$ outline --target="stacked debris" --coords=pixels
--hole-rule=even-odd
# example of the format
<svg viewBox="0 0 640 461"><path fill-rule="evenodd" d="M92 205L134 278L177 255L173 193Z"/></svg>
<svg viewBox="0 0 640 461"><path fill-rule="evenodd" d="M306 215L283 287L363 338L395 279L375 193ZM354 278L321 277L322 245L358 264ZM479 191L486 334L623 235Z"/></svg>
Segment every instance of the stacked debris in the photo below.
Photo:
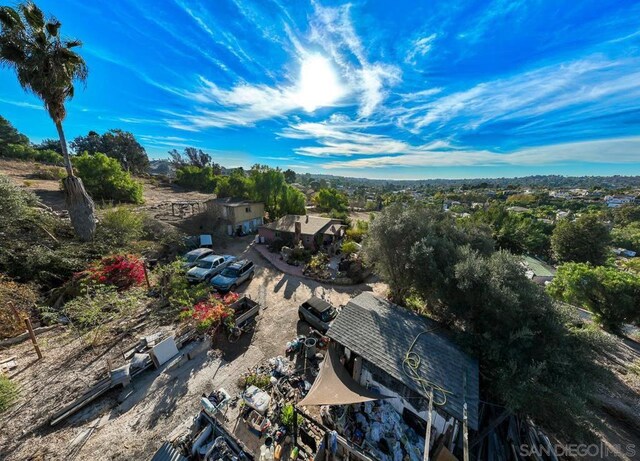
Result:
<svg viewBox="0 0 640 461"><path fill-rule="evenodd" d="M483 404L481 408L482 422L484 429L473 438L470 443L470 454L477 459L482 459L506 461L522 461L531 459L537 461L558 461L554 446L548 436L530 420L521 418L504 409L488 404Z"/></svg>
<svg viewBox="0 0 640 461"><path fill-rule="evenodd" d="M419 461L423 459L425 439L406 423L392 405L385 400L379 400L344 406L322 407L321 412L324 421L327 425L346 437L346 439L369 455L382 461L400 461L404 460Z"/></svg>

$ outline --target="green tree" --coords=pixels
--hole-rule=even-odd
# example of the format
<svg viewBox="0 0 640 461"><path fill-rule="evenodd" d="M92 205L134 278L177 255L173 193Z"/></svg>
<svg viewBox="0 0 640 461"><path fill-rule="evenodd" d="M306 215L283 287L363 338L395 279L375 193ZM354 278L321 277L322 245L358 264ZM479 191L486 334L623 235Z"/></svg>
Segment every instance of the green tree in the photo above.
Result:
<svg viewBox="0 0 640 461"><path fill-rule="evenodd" d="M0 156L4 156L9 157L8 153L9 151L10 145L14 145L29 146L29 139L23 134L18 131L8 120L1 116L0 117Z"/></svg>
<svg viewBox="0 0 640 461"><path fill-rule="evenodd" d="M91 155L98 153L102 153L119 161L124 169L135 174L145 173L148 169L149 165L149 161L146 151L142 145L138 143L133 134L119 129L113 129L101 135L94 131L90 131L87 136L78 136L71 142L71 146L78 155L86 152Z"/></svg>
<svg viewBox="0 0 640 461"><path fill-rule="evenodd" d="M55 139L43 139L40 143L33 146L36 150L41 151L53 151L61 155L63 154L62 149L60 145L60 141Z"/></svg>
<svg viewBox="0 0 640 461"><path fill-rule="evenodd" d="M483 381L483 394L514 412L524 412L551 427L565 423L569 418L558 421L557 413L562 410L578 419L585 413L583 396L598 374L594 359L594 349L603 345L600 341L570 327L571 312L554 304L544 291L528 280L518 259L505 251L495 252L487 229L468 220L457 222L447 214L418 205L394 204L384 209L371 223L363 247L365 259L389 285L393 297L399 301L412 300L411 305L429 313L450 326L456 339L479 359ZM544 337L544 347L539 343Z"/></svg>
<svg viewBox="0 0 640 461"><path fill-rule="evenodd" d="M635 222L636 223L640 222L640 205L629 203L613 209L612 213L614 222L618 225L627 225Z"/></svg>
<svg viewBox="0 0 640 461"><path fill-rule="evenodd" d="M203 150L192 147L185 147L183 154L182 154L175 149L169 151L171 162L176 168L189 165L201 168L210 167L214 169L216 175L220 175L222 171L221 167L216 163L212 162L212 157L203 151Z"/></svg>
<svg viewBox="0 0 640 461"><path fill-rule="evenodd" d="M128 172L124 170L117 160L100 153L93 155L85 154L73 158L73 162L78 174L83 180L87 188L96 199L103 200L112 200L118 202L139 204L143 202L143 188L141 184L134 180Z"/></svg>
<svg viewBox="0 0 640 461"><path fill-rule="evenodd" d="M245 199L250 198L252 183L245 175L243 170L234 169L229 176L222 177L220 178L216 187L216 193L218 197L235 197Z"/></svg>
<svg viewBox="0 0 640 461"><path fill-rule="evenodd" d="M84 60L74 49L81 46L81 42L73 39L62 39L60 33L61 23L53 18L46 19L42 11L33 3L29 1L19 4L16 9L8 6L0 7L0 64L13 68L23 89L33 93L43 101L46 109L56 126L60 140L67 176L63 181L66 203L76 235L84 240L92 239L96 226L94 205L92 199L86 192L81 180L75 176L68 151L62 124L66 114L65 101L72 98L74 94L74 81L85 82L89 71Z"/></svg>
<svg viewBox="0 0 640 461"><path fill-rule="evenodd" d="M337 212L346 212L348 209L348 200L346 196L338 190L331 188L324 188L319 190L312 200L319 211L328 212L335 210Z"/></svg>
<svg viewBox="0 0 640 461"><path fill-rule="evenodd" d="M216 175L214 168L208 166L204 167L200 167L192 165L185 165L176 169L176 184L186 188L200 191L206 193L213 193L216 189L216 188L221 177Z"/></svg>
<svg viewBox="0 0 640 461"><path fill-rule="evenodd" d="M640 253L640 221L636 222L632 222L625 226L621 227L614 227L611 232L612 244L616 246L635 251Z"/></svg>
<svg viewBox="0 0 640 461"><path fill-rule="evenodd" d="M279 199L278 214L282 216L289 214L303 215L307 212L305 206L306 200L304 194L294 188L289 186L284 186Z"/></svg>
<svg viewBox="0 0 640 461"><path fill-rule="evenodd" d="M600 266L596 267L583 263L568 263L560 266L554 279L548 287L549 293L555 298L571 304L583 307L592 312L596 318L604 327L613 331L617 331L623 323L631 323L640 321L640 276L629 272L624 272L612 267Z"/></svg>
<svg viewBox="0 0 640 461"><path fill-rule="evenodd" d="M291 184L296 182L296 175L295 171L291 170L292 169L288 169L284 171L284 173L285 179L288 184Z"/></svg>
<svg viewBox="0 0 640 461"><path fill-rule="evenodd" d="M466 244L485 254L493 251L493 242L485 230L481 228L458 228L451 216L440 211L427 208L418 204L408 205L394 203L383 210L369 225L369 232L363 243L363 254L367 263L375 268L389 285L391 298L402 303L412 290L417 290L427 296L423 299L436 303L447 295L451 287L443 282L451 278L454 265L458 258L459 249Z"/></svg>
<svg viewBox="0 0 640 461"><path fill-rule="evenodd" d="M574 221L566 220L561 220L556 226L551 237L551 245L554 257L560 262L586 262L596 265L601 265L605 263L608 255L608 247L610 240L609 230L596 216L590 215L583 215Z"/></svg>

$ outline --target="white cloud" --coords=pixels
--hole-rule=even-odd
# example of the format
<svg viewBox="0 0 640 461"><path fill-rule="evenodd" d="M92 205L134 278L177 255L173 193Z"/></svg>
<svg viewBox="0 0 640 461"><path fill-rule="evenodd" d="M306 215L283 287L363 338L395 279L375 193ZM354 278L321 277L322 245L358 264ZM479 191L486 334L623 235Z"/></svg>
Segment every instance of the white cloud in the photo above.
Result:
<svg viewBox="0 0 640 461"><path fill-rule="evenodd" d="M352 24L349 11L350 5L346 5L336 8L324 7L314 2L315 14L311 21L311 33L310 40L322 46L325 50L341 68L343 76L347 79L352 90L359 98L359 116L366 117L372 115L374 111L384 100L386 96L386 86L399 83L402 71L396 66L382 63L373 63L368 60L363 45Z"/></svg>
<svg viewBox="0 0 640 461"><path fill-rule="evenodd" d="M410 49L405 58L405 63L416 64L416 57L420 56L421 57L425 56L431 50L434 41L437 37L438 34L434 33L428 36L423 37L413 41Z"/></svg>
<svg viewBox="0 0 640 461"><path fill-rule="evenodd" d="M12 105L17 107L21 107L26 108L37 110L44 110L44 106L23 101L18 101L10 100L2 98L1 100L0 98L0 103Z"/></svg>
<svg viewBox="0 0 640 461"><path fill-rule="evenodd" d="M426 149L420 152L410 151L393 156L388 155L370 158L362 158L353 160L328 162L322 165L325 169L348 168L418 167L486 166L507 165L530 166L548 164L557 164L575 162L625 164L638 162L638 153L640 149L640 137L630 137L565 143L520 149L509 153L498 153L486 150L458 150Z"/></svg>
<svg viewBox="0 0 640 461"><path fill-rule="evenodd" d="M367 156L419 152L423 152L438 148L448 148L447 142L440 141L418 146L413 146L404 141L395 139L385 135L368 133L364 130L376 127L381 127L370 122L352 120L342 115L335 115L325 122L303 122L291 125L280 132L280 136L292 139L305 140L314 140L320 145L314 146L305 146L296 148L295 152L300 155L315 157L340 156Z"/></svg>
<svg viewBox="0 0 640 461"><path fill-rule="evenodd" d="M449 94L411 107L398 109L398 123L418 132L427 127L431 130L447 125L450 130L473 130L488 122L533 119L555 111L571 109L594 113L619 110L617 103L624 105L634 104L640 97L640 73L637 59L612 61L599 56L592 56L585 59L544 67L510 77L482 83L463 91Z"/></svg>

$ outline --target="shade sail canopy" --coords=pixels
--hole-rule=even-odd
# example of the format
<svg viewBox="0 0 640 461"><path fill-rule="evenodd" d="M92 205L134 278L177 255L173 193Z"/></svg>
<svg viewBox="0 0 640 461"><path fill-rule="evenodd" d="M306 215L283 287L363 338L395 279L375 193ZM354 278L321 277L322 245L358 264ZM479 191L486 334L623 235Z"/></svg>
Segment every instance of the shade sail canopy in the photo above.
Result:
<svg viewBox="0 0 640 461"><path fill-rule="evenodd" d="M332 345L329 349L320 367L320 371L306 397L297 404L299 405L344 405L389 398L366 388L353 379L340 361L336 349Z"/></svg>

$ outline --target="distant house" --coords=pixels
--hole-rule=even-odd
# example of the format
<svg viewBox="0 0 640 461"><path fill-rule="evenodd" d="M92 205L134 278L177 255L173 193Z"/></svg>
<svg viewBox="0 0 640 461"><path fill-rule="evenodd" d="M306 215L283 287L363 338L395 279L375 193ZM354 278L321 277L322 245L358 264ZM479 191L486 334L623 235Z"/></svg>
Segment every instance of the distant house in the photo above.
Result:
<svg viewBox="0 0 640 461"><path fill-rule="evenodd" d="M519 206L510 206L512 207L508 207L507 209L509 212L520 213L526 213L532 211L528 208Z"/></svg>
<svg viewBox="0 0 640 461"><path fill-rule="evenodd" d="M277 239L283 240L288 244L294 244L297 240L301 241L304 247L311 250L318 250L323 246L327 246L335 242L343 237L346 227L340 220L306 215L287 215L274 222L264 225L259 228L259 233L260 239L267 243L271 243Z"/></svg>
<svg viewBox="0 0 640 461"><path fill-rule="evenodd" d="M265 208L264 203L235 198L219 198L207 201L207 210L215 216L221 219L227 235L242 235L256 232L264 222Z"/></svg>
<svg viewBox="0 0 640 461"><path fill-rule="evenodd" d="M539 259L531 256L522 256L522 263L526 270L526 277L538 284L543 285L552 281L556 273L556 269Z"/></svg>
<svg viewBox="0 0 640 461"><path fill-rule="evenodd" d="M629 195L612 195L608 196L605 196L604 200L607 205L607 207L612 208L616 208L626 204L633 203L636 199L636 197Z"/></svg>
<svg viewBox="0 0 640 461"><path fill-rule="evenodd" d="M419 359L416 372L421 377L434 385L434 404L433 428L438 435L452 427L460 429L466 404L469 428L478 430L479 382L479 363L460 349L435 322L365 291L350 300L337 316L327 333L335 345L345 367L354 380L366 389L375 389L381 394L392 398L387 400L403 418L427 420L428 401L430 387L422 385L406 372L405 355L410 352L415 353Z"/></svg>
<svg viewBox="0 0 640 461"><path fill-rule="evenodd" d="M626 249L624 248L614 248L613 251L617 256L627 257L631 258L635 257L637 253L635 251Z"/></svg>

